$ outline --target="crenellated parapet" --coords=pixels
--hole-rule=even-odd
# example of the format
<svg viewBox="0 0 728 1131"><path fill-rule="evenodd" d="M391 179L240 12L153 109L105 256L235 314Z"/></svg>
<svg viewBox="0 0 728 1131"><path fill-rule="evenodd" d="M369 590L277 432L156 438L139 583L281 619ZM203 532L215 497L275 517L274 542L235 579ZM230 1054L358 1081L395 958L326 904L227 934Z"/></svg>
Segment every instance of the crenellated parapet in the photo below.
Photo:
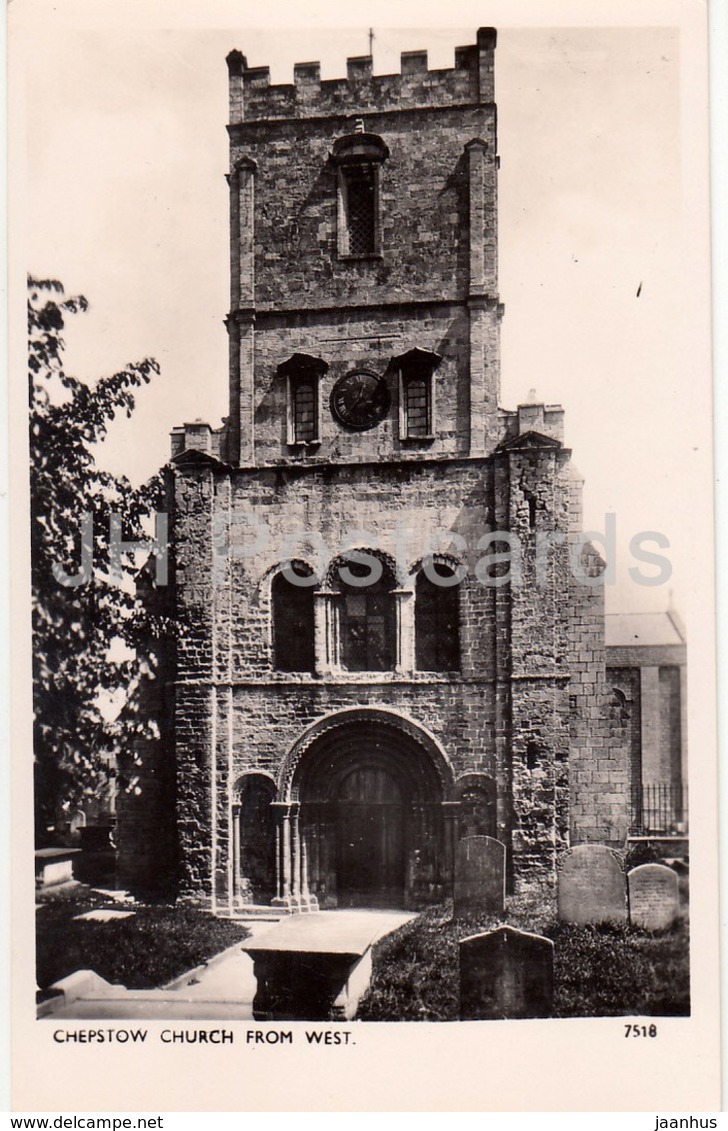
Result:
<svg viewBox="0 0 728 1131"><path fill-rule="evenodd" d="M236 49L227 56L230 88L230 124L274 118L321 117L380 111L392 108L409 109L435 105L449 106L467 104L484 105L494 102L494 58L496 31L491 28L480 28L475 44L456 48L453 68L429 70L427 51L402 52L400 74L374 75L372 56L348 57L346 78L321 81L319 62L296 63L294 67L293 83L271 85L269 67L249 67L245 56Z"/></svg>

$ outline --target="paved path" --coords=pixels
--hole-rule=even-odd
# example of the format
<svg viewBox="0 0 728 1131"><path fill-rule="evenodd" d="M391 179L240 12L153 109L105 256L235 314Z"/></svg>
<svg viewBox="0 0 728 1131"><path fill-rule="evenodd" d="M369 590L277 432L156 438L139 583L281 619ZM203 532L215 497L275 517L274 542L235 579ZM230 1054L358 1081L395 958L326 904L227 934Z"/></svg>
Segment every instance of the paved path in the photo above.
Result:
<svg viewBox="0 0 728 1131"><path fill-rule="evenodd" d="M132 991L114 987L76 999L48 1015L46 1020L72 1019L145 1020L252 1020L252 1000L256 991L252 959L241 948L284 949L294 951L361 954L367 947L414 917L413 913L375 910L343 910L288 916L276 924L252 920L245 923L250 932L249 937L226 949L205 965L187 973L163 989L147 991Z"/></svg>

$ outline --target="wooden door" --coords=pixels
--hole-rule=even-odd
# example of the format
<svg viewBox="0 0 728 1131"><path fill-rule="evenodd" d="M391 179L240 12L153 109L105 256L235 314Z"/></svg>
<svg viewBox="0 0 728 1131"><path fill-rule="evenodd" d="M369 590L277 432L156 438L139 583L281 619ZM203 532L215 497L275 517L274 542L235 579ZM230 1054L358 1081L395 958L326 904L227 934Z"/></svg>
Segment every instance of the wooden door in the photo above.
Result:
<svg viewBox="0 0 728 1131"><path fill-rule="evenodd" d="M402 907L404 900L404 812L400 790L394 778L382 768L359 768L348 775L342 784L337 809L337 890L339 906Z"/></svg>

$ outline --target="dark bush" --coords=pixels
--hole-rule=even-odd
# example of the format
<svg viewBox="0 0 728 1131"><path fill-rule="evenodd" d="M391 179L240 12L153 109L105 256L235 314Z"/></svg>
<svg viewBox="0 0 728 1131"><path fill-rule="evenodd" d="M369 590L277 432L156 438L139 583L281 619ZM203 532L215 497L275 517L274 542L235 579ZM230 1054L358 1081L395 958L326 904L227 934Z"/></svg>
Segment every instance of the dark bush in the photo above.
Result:
<svg viewBox="0 0 728 1131"><path fill-rule="evenodd" d="M91 969L109 982L122 984L131 989L155 988L179 976L247 936L247 929L239 924L215 918L204 911L172 906L131 905L123 908L136 912L131 917L108 922L79 921L74 917L94 908L113 906L92 893L76 899L59 899L44 903L37 912L36 939L36 964L38 985L43 990L58 980L80 969Z"/></svg>
<svg viewBox="0 0 728 1131"><path fill-rule="evenodd" d="M671 931L655 935L620 923L595 926L575 926L558 922L547 899L523 896L510 900L507 916L485 915L457 921L451 918L452 904L446 903L430 909L386 938L375 948L373 981L357 1015L363 1020L458 1020L459 1003L458 942L470 934L493 928L502 922L551 938L555 946L555 1017L645 1015L688 1015L690 1011L689 984L689 946L687 921L678 922Z"/></svg>

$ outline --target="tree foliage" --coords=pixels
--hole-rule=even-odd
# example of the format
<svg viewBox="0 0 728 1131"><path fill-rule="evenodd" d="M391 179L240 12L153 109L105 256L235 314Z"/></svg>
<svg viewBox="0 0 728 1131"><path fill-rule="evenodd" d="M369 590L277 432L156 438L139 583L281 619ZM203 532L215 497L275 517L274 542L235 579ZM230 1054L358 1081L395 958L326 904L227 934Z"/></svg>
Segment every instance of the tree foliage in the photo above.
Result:
<svg viewBox="0 0 728 1131"><path fill-rule="evenodd" d="M135 393L160 369L149 357L89 385L65 372L63 331L67 318L85 312L88 303L82 296L68 297L59 281L28 278L28 310L30 423L30 467L34 736L37 834L47 840L61 815L95 792L106 775L110 757L149 732L149 724L128 710L114 717L105 705L113 695L132 690L150 659L137 645L164 629L150 621L150 614L136 595L134 582L135 554L123 554L121 577L110 572L110 515L121 515L125 540L143 539L142 517L162 507L161 477L135 489L126 478L113 475L98 465L94 451L119 413L131 417ZM82 572L81 533L85 522L93 528L93 551L86 576ZM59 580L64 575L81 577L81 584L68 585Z"/></svg>

